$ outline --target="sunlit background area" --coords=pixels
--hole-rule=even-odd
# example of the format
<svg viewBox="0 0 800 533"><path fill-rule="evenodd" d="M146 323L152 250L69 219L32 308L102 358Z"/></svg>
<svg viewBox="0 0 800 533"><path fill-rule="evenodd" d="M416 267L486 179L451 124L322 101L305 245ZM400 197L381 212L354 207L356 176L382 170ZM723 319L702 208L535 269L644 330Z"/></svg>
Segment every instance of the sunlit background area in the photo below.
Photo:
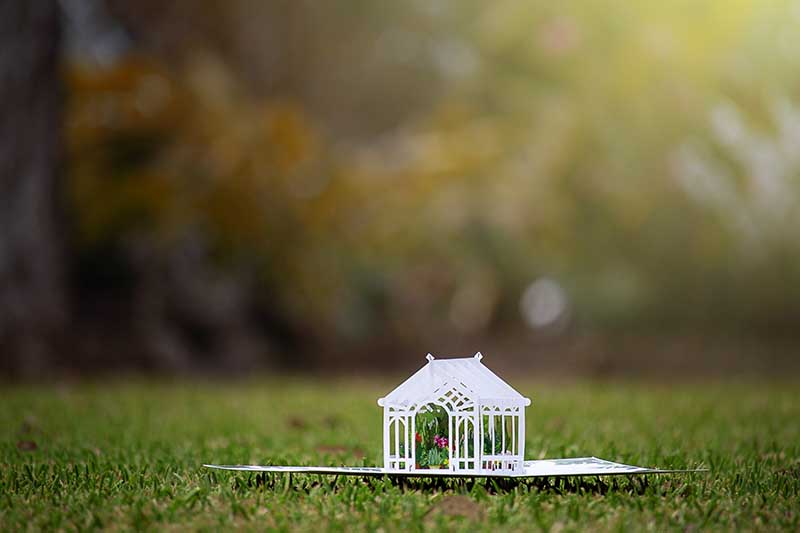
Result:
<svg viewBox="0 0 800 533"><path fill-rule="evenodd" d="M444 355L488 354L495 368L539 375L696 377L714 375L786 376L800 367L800 2L747 0L611 1L422 0L403 2L271 0L63 0L2 7L0 159L0 337L3 375L30 377L117 372L233 375L252 372L372 372L416 368L427 352Z"/></svg>

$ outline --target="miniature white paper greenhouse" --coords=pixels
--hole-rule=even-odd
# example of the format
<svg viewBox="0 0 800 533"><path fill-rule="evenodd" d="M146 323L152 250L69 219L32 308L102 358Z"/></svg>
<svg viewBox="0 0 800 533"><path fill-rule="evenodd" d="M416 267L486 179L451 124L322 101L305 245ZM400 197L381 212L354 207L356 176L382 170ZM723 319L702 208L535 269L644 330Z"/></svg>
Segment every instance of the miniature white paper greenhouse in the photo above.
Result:
<svg viewBox="0 0 800 533"><path fill-rule="evenodd" d="M384 468L391 470L414 471L422 469L439 468L461 473L520 473L524 468L525 426L525 407L532 403L481 363L482 355L478 352L474 357L464 358L437 359L428 353L428 363L385 397L379 399L378 404L383 407L383 444Z"/></svg>
<svg viewBox="0 0 800 533"><path fill-rule="evenodd" d="M482 355L478 353L472 358L436 359L428 353L428 363L389 394L377 401L384 408L383 427L383 466L283 466L279 465L205 464L206 467L224 470L255 472L321 474L357 476L392 476L503 477L516 478L591 475L634 475L705 471L707 469L667 470L640 467L589 457L524 461L525 433L525 408L532 403L481 363Z"/></svg>

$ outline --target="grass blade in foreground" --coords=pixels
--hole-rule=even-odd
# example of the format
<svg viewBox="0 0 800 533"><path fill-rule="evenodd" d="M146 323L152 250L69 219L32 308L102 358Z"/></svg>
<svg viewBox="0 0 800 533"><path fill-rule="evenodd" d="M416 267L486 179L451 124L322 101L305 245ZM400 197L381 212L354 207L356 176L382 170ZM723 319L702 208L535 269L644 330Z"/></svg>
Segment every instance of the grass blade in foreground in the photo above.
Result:
<svg viewBox="0 0 800 533"><path fill-rule="evenodd" d="M0 530L118 529L123 530L216 530L223 529L345 531L471 531L523 530L662 531L798 531L800 527L800 388L798 382L760 382L683 384L570 382L556 384L515 379L522 393L537 393L539 400L527 418L526 449L529 458L597 456L630 464L676 469L708 466L704 475L532 478L530 483L508 483L502 478L484 478L464 484L446 482L454 478L429 477L412 486L385 482L381 477L284 475L204 469L199 463L381 465L381 415L373 400L392 384L357 381L290 380L283 378L230 383L168 383L153 381L14 386L0 387ZM443 504L455 495L481 512L465 516Z"/></svg>

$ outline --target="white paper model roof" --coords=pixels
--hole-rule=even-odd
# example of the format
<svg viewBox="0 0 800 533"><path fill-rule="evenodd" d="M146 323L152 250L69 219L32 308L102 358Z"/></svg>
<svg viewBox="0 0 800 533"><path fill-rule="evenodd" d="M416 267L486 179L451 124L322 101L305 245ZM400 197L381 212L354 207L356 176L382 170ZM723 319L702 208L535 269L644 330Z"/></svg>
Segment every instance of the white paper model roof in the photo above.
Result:
<svg viewBox="0 0 800 533"><path fill-rule="evenodd" d="M479 351L474 357L462 358L436 359L431 354L427 355L428 363L382 399L378 399L378 404L383 407L389 406L407 408L416 404L426 403L439 398L441 394L451 388L457 388L460 393L473 402L483 403L489 401L496 403L507 403L527 406L531 404L530 399L523 396L488 368L481 361L482 355Z"/></svg>

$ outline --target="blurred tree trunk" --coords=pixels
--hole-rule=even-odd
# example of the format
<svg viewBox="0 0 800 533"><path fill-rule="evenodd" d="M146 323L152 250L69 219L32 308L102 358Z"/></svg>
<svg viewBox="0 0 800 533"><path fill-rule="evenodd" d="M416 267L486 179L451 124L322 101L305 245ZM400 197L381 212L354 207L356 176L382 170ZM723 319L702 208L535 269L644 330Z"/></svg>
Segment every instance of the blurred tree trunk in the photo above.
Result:
<svg viewBox="0 0 800 533"><path fill-rule="evenodd" d="M35 375L45 369L52 367L54 342L64 322L63 264L57 176L61 155L61 93L59 65L60 37L60 17L57 0L5 0L0 3L0 373Z"/></svg>

